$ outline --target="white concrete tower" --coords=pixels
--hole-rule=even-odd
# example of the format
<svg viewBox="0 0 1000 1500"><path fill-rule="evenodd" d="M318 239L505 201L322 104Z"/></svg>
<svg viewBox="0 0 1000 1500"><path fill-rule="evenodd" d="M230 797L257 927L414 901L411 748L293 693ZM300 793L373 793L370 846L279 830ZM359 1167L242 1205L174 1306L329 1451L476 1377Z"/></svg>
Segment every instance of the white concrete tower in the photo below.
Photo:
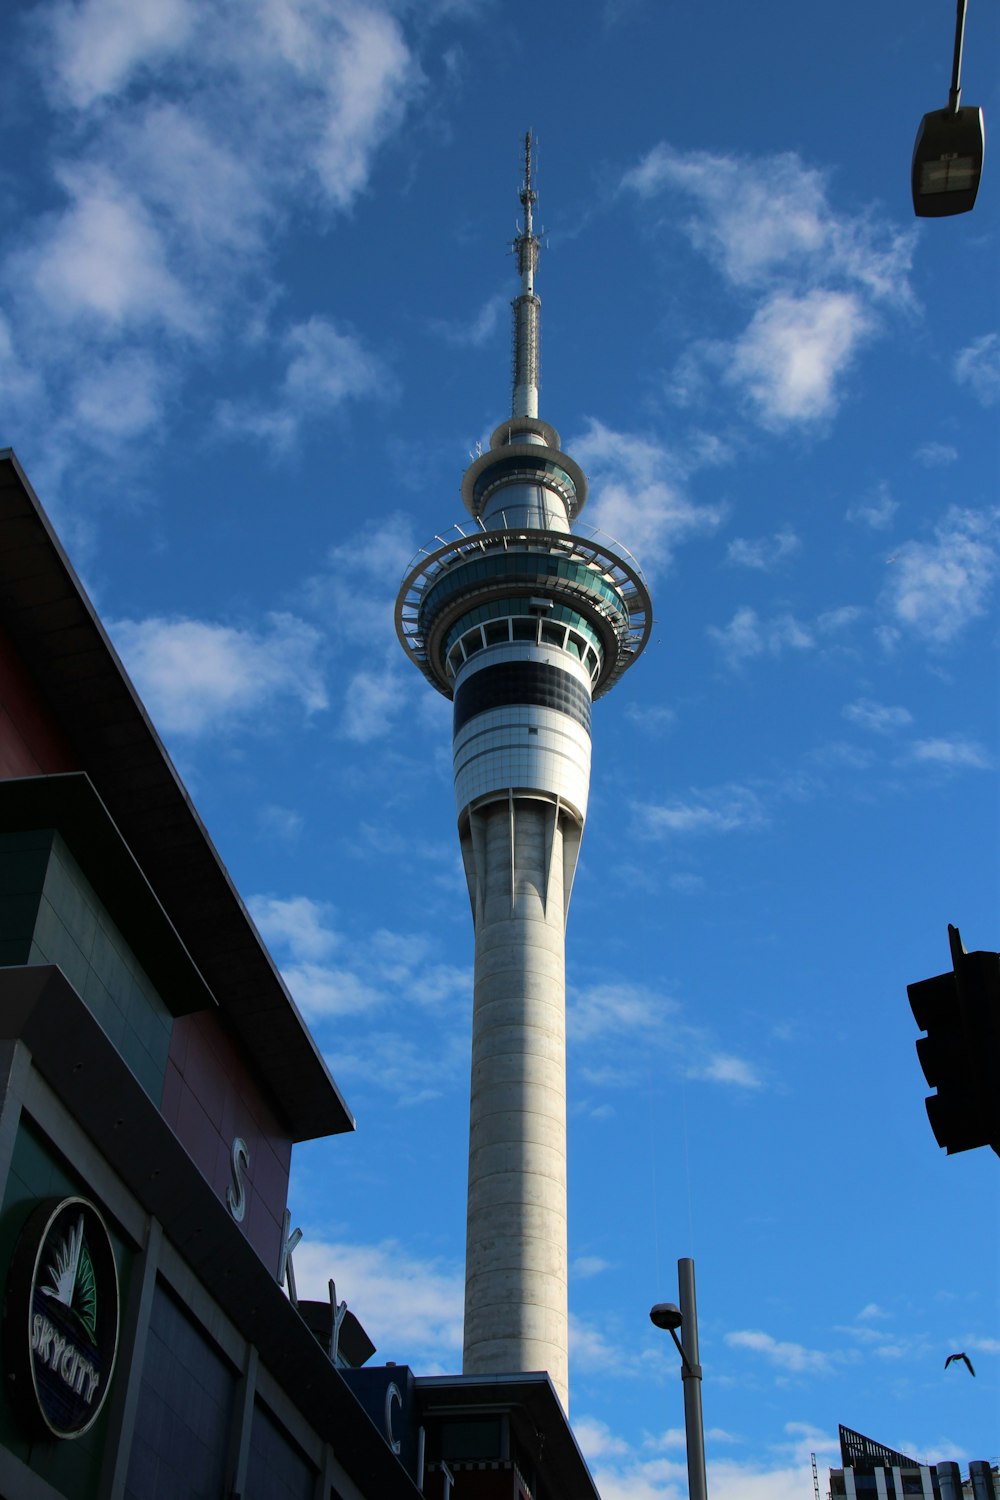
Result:
<svg viewBox="0 0 1000 1500"><path fill-rule="evenodd" d="M514 303L513 411L465 474L461 494L472 519L420 553L403 581L395 614L402 646L436 688L454 701L454 776L459 834L476 928L463 1371L474 1375L547 1370L568 1410L565 992L565 935L568 907L587 810L591 747L591 701L609 690L645 646L651 624L649 594L635 560L609 538L574 525L588 493L585 474L560 448L559 433L538 417L539 301L533 286L540 243L533 228L534 194L530 131L524 142L523 225L514 244L522 284Z"/></svg>

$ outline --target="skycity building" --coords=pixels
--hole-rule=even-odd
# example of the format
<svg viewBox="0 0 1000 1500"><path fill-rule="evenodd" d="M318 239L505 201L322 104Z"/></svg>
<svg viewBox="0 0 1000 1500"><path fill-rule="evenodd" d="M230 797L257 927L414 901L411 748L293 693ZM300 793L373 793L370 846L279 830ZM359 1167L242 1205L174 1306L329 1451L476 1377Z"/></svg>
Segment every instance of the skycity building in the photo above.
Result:
<svg viewBox="0 0 1000 1500"><path fill-rule="evenodd" d="M513 409L463 477L462 497L471 520L420 553L402 583L396 610L397 630L406 652L436 689L453 701L454 780L459 834L475 927L475 953L463 1372L470 1376L546 1369L568 1409L565 991L565 929L589 795L592 701L609 691L646 645L651 623L649 593L635 559L609 539L576 524L588 494L582 469L562 450L559 432L538 417L540 301L534 288L538 251L530 132L524 147L523 221L514 244L521 281L514 303Z"/></svg>

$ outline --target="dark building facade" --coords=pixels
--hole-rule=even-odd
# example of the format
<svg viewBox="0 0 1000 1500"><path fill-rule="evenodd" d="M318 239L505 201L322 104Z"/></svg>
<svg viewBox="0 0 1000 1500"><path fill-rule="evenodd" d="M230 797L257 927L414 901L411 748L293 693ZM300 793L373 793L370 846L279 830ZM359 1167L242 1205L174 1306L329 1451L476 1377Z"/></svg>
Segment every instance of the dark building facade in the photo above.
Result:
<svg viewBox="0 0 1000 1500"><path fill-rule="evenodd" d="M402 1366L360 1367L375 1351L358 1321L323 1304L299 1304L283 1290L294 1235L286 1204L292 1144L353 1129L354 1122L23 472L9 451L0 452L0 1280L3 1286L0 1478L1 1500L349 1500L427 1497L596 1500L596 1492L548 1377L423 1379Z"/></svg>
<svg viewBox="0 0 1000 1500"><path fill-rule="evenodd" d="M903 1454L841 1425L839 1429L842 1468L830 1470L830 1493L834 1500L844 1496L849 1500L906 1500L917 1496L924 1500L1000 1500L1000 1478L996 1465L986 1460L973 1461L968 1467L964 1479L959 1465L952 1460L929 1464Z"/></svg>

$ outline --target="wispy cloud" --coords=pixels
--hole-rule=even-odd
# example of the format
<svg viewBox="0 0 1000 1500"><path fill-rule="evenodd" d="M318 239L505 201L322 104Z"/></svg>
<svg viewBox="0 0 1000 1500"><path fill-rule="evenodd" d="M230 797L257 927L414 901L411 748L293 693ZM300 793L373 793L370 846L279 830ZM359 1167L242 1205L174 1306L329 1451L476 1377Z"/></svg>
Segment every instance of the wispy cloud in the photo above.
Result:
<svg viewBox="0 0 1000 1500"><path fill-rule="evenodd" d="M298 1294L305 1299L325 1301L329 1298L328 1281L335 1280L338 1300L346 1300L379 1350L379 1359L418 1365L423 1373L454 1371L458 1362L462 1336L463 1282L462 1269L436 1257L422 1260L393 1239L367 1245L326 1238L320 1225L311 1230L306 1224L306 1235L294 1253L294 1267Z"/></svg>
<svg viewBox="0 0 1000 1500"><path fill-rule="evenodd" d="M623 1441L602 1420L585 1416L574 1421L574 1428L603 1500L684 1500L688 1493L687 1465L683 1455L684 1431L678 1427L647 1438L637 1447ZM774 1446L772 1463L765 1456L754 1462L735 1459L730 1452L720 1457L715 1450L720 1447L730 1449L736 1440L732 1434L716 1428L705 1431L708 1489L714 1500L798 1500L811 1489L811 1453L829 1453L831 1458L838 1452L836 1440L805 1423L787 1423L785 1430L791 1437L787 1443Z"/></svg>
<svg viewBox="0 0 1000 1500"><path fill-rule="evenodd" d="M739 537L730 541L727 547L726 562L764 572L772 571L801 550L801 539L791 528L784 528L770 536L751 539Z"/></svg>
<svg viewBox="0 0 1000 1500"><path fill-rule="evenodd" d="M928 763L950 769L991 769L993 760L983 746L960 735L952 735L914 741L909 752L911 758L917 762Z"/></svg>
<svg viewBox="0 0 1000 1500"><path fill-rule="evenodd" d="M935 647L948 647L978 618L986 613L1000 562L997 547L1000 512L951 507L934 530L932 541L907 541L898 548L895 562L881 600L890 623L884 638L890 645L907 633Z"/></svg>
<svg viewBox="0 0 1000 1500"><path fill-rule="evenodd" d="M743 334L733 344L725 375L728 382L744 390L767 427L778 429L797 423L810 422L831 415L838 403L837 381L847 372L861 344L873 332L873 321L859 296L846 292L816 289L801 295L776 293L757 311Z"/></svg>
<svg viewBox="0 0 1000 1500"><path fill-rule="evenodd" d="M768 820L764 805L758 793L749 787L736 784L692 792L687 798L676 798L663 803L634 803L632 808L635 829L640 837L655 838L692 835L723 834L762 827Z"/></svg>
<svg viewBox="0 0 1000 1500"><path fill-rule="evenodd" d="M137 6L118 0L51 0L36 7L25 24L32 42L25 55L49 97L51 129L44 212L19 218L0 269L0 284L15 290L7 332L20 362L34 371L46 398L29 411L38 431L22 429L22 443L44 440L52 489L73 458L74 473L94 446L128 455L140 439L159 435L171 396L192 371L191 349L203 367L235 327L264 354L261 369L286 366L283 383L256 396L221 389L215 431L288 448L303 423L321 417L343 401L386 391L385 371L338 314L304 323L290 316L277 281L278 253L292 216L304 206L329 218L347 211L366 189L378 153L422 94L424 79L417 55L392 7L378 3L325 6L256 0L236 23L230 8L173 0ZM89 381L88 399L72 400L88 374L84 363L106 370L103 385Z"/></svg>
<svg viewBox="0 0 1000 1500"><path fill-rule="evenodd" d="M747 1059L727 1053L712 1054L704 1064L692 1067L689 1076L751 1090L755 1090L762 1087L762 1080L758 1071Z"/></svg>
<svg viewBox="0 0 1000 1500"><path fill-rule="evenodd" d="M934 441L928 441L921 445L914 454L916 461L926 468L945 467L955 462L958 457L958 450L951 444Z"/></svg>
<svg viewBox="0 0 1000 1500"><path fill-rule="evenodd" d="M851 503L846 512L846 520L863 524L876 531L883 531L889 528L898 509L898 502L892 497L888 485L881 483L870 493Z"/></svg>
<svg viewBox="0 0 1000 1500"><path fill-rule="evenodd" d="M123 619L109 622L109 631L157 726L164 732L195 738L235 726L266 725L270 717L260 712L267 706L283 700L296 700L305 715L327 708L328 700L320 661L321 635L313 626L289 614L273 613L260 628L243 628L186 618Z"/></svg>
<svg viewBox="0 0 1000 1500"><path fill-rule="evenodd" d="M281 341L288 361L282 380L266 397L223 400L216 409L216 426L222 434L255 440L281 454L293 447L306 420L330 414L349 401L373 397L386 399L395 392L395 382L378 358L364 347L357 335L339 330L330 320L314 317L289 329Z"/></svg>
<svg viewBox="0 0 1000 1500"><path fill-rule="evenodd" d="M592 419L586 432L574 441L573 453L590 475L593 499L587 513L587 519L635 553L645 570L668 565L678 545L698 535L712 532L720 525L726 511L719 505L698 505L684 493L676 457L652 438L618 432Z"/></svg>
<svg viewBox="0 0 1000 1500"><path fill-rule="evenodd" d="M992 406L1000 402L1000 334L994 332L982 336L960 351L954 362L954 375L959 384L967 386L983 406Z"/></svg>
<svg viewBox="0 0 1000 1500"><path fill-rule="evenodd" d="M586 986L570 985L567 1018L568 1037L575 1060L586 1083L600 1089L632 1088L650 1055L656 1054L682 1077L739 1090L754 1090L760 1086L760 1071L752 1060L721 1049L709 1029L687 1021L678 1002L662 992L628 984L598 983Z"/></svg>
<svg viewBox="0 0 1000 1500"><path fill-rule="evenodd" d="M510 298L503 294L496 294L488 299L471 319L465 321L434 319L430 321L430 328L447 343L455 347L470 348L481 348L492 339L503 317L508 313Z"/></svg>
<svg viewBox="0 0 1000 1500"><path fill-rule="evenodd" d="M831 1355L822 1351L814 1350L795 1342L779 1340L767 1333L759 1330L738 1330L726 1333L724 1342L731 1347L745 1349L760 1355L770 1363L794 1374L828 1374L832 1367Z"/></svg>
<svg viewBox="0 0 1000 1500"><path fill-rule="evenodd" d="M777 657L789 650L809 650L816 646L816 638L812 629L787 612L764 621L753 608L743 605L734 614L728 625L722 627L708 626L707 633L719 648L728 664L737 667L752 659L763 656Z"/></svg>
<svg viewBox="0 0 1000 1500"><path fill-rule="evenodd" d="M344 934L335 926L336 914L330 906L303 895L287 897L259 894L250 897L248 907L265 940L275 949L286 983L307 1019L317 1023L332 1017L372 1014L387 1009L404 990L409 1000L433 1016L457 995L471 993L471 976L467 969L436 961L428 937L377 929L366 934L364 943L345 941Z"/></svg>
<svg viewBox="0 0 1000 1500"><path fill-rule="evenodd" d="M882 734L904 728L912 722L912 715L909 710L900 705L884 705L870 699L862 698L843 707L841 711L844 718L860 727Z"/></svg>
<svg viewBox="0 0 1000 1500"><path fill-rule="evenodd" d="M839 213L831 205L825 178L792 153L758 159L698 151L685 152L661 143L624 177L623 186L649 204L668 192L672 210L685 198L693 210L684 225L689 238L740 296L756 304L748 325L728 346L707 346L702 356L722 369L724 379L741 390L765 427L776 429L813 423L831 416L839 403L842 382L863 344L881 328L882 309L907 307L912 301L908 278L915 239L912 232L887 229L877 216Z"/></svg>

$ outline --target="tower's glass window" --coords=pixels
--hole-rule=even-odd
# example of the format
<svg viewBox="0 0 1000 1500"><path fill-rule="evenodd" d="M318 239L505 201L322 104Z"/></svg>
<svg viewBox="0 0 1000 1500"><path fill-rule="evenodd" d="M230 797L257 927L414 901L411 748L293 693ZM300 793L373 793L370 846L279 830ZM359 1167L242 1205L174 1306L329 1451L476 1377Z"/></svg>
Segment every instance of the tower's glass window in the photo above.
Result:
<svg viewBox="0 0 1000 1500"><path fill-rule="evenodd" d="M510 638L509 631L509 620L504 620L489 623L484 627L487 645L494 645L508 642Z"/></svg>
<svg viewBox="0 0 1000 1500"><path fill-rule="evenodd" d="M563 647L565 639L566 631L564 626L554 624L543 620L541 628L541 643Z"/></svg>
<svg viewBox="0 0 1000 1500"><path fill-rule="evenodd" d="M484 643L482 637L481 628L477 628L469 632L463 639L462 643L464 647L467 658L484 648Z"/></svg>
<svg viewBox="0 0 1000 1500"><path fill-rule="evenodd" d="M512 621L513 640L537 642L538 621L532 618L515 617Z"/></svg>
<svg viewBox="0 0 1000 1500"><path fill-rule="evenodd" d="M568 634L566 645L566 649L578 658L582 660L586 649L586 644L581 636L571 630Z"/></svg>

